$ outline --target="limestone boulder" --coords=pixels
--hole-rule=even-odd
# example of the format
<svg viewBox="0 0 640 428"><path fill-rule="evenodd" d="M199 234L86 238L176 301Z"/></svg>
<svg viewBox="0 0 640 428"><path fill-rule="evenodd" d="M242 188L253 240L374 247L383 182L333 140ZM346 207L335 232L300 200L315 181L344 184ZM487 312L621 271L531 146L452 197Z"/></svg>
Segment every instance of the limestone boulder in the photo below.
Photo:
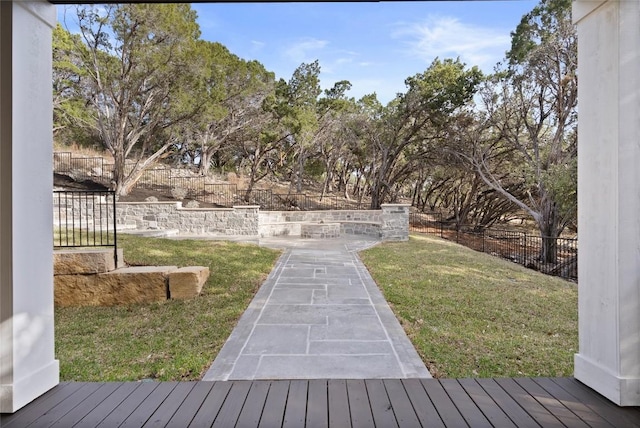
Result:
<svg viewBox="0 0 640 428"><path fill-rule="evenodd" d="M204 284L210 275L209 267L195 266L179 268L169 274L169 295L171 299L189 299L195 297L201 293Z"/></svg>
<svg viewBox="0 0 640 428"><path fill-rule="evenodd" d="M113 249L84 249L80 250L58 250L54 251L54 275L92 274L109 272L116 269ZM123 254L122 249L118 249L118 258L119 264L123 259Z"/></svg>
<svg viewBox="0 0 640 428"><path fill-rule="evenodd" d="M106 273L94 275L54 275L54 293L56 306L103 306L124 305L136 303L149 303L166 301L168 297L168 288L169 274L178 268L175 266L146 266L142 267L134 267L122 268Z"/></svg>
<svg viewBox="0 0 640 428"><path fill-rule="evenodd" d="M97 275L70 275L54 275L54 299L55 305L64 307L69 306L98 306L104 298L102 291L96 285L96 281Z"/></svg>

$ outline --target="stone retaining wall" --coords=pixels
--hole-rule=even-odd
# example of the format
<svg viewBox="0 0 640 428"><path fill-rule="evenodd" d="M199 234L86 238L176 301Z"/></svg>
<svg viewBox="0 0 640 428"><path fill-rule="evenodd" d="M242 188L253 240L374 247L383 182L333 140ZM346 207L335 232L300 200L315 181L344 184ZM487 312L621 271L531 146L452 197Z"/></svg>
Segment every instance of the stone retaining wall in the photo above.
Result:
<svg viewBox="0 0 640 428"><path fill-rule="evenodd" d="M181 234L228 236L249 236L262 237L287 235L301 236L300 224L307 222L336 222L341 224L341 233L372 236L387 241L407 240L409 227L409 205L384 204L381 210L294 211L260 211L259 206L236 206L229 209L183 208L181 202L145 202L143 203L116 203L118 224L135 224L138 229L179 230Z"/></svg>
<svg viewBox="0 0 640 428"><path fill-rule="evenodd" d="M289 235L301 236L300 224L307 222L323 222L340 223L341 234L350 234L371 236L386 241L403 241L408 239L409 231L409 204L384 204L380 210L289 211L260 211L259 206L235 206L231 208L184 208L181 202L147 202L131 203L117 202L116 207L116 217L119 228L134 226L141 230L175 230L184 235L202 235L263 237ZM104 217L110 217L108 211Z"/></svg>
<svg viewBox="0 0 640 428"><path fill-rule="evenodd" d="M138 229L179 230L181 234L192 235L247 236L258 236L258 206L239 206L231 208L214 209L200 208L183 208L181 202L144 202L142 203L116 203L116 213L118 224L126 225L135 224Z"/></svg>

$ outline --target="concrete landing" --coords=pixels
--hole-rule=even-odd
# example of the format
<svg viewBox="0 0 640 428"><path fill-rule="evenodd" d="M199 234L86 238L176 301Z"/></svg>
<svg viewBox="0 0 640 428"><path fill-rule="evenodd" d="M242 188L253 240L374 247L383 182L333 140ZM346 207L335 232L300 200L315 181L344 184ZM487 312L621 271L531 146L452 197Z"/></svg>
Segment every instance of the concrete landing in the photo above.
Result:
<svg viewBox="0 0 640 428"><path fill-rule="evenodd" d="M314 379L426 378L431 377L376 285L355 252L374 245L378 242L359 237L349 237L332 240L289 238L260 239L260 245L287 249L258 292L205 376L202 380Z"/></svg>

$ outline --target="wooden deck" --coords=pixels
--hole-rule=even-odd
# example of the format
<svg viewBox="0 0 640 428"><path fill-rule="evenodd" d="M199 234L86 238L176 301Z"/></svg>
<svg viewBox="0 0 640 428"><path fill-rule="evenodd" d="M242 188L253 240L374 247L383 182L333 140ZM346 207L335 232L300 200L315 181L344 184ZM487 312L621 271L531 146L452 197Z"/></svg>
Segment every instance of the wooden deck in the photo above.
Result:
<svg viewBox="0 0 640 428"><path fill-rule="evenodd" d="M55 427L220 427L475 427L640 427L640 408L619 408L572 378L497 378L493 379L314 380L237 381L217 382L63 383L14 414L3 414L0 420L1 428Z"/></svg>

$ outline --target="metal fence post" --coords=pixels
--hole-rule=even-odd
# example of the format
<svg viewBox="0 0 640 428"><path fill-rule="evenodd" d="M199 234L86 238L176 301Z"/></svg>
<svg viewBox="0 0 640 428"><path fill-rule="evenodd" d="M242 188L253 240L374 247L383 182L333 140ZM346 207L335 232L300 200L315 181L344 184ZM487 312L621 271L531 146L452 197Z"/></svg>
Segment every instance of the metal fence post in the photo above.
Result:
<svg viewBox="0 0 640 428"><path fill-rule="evenodd" d="M117 228L116 223L117 225L116 204L116 197L115 190L112 194L112 202L113 224L114 246L114 260L115 266L117 269L118 265L118 257L117 236Z"/></svg>

